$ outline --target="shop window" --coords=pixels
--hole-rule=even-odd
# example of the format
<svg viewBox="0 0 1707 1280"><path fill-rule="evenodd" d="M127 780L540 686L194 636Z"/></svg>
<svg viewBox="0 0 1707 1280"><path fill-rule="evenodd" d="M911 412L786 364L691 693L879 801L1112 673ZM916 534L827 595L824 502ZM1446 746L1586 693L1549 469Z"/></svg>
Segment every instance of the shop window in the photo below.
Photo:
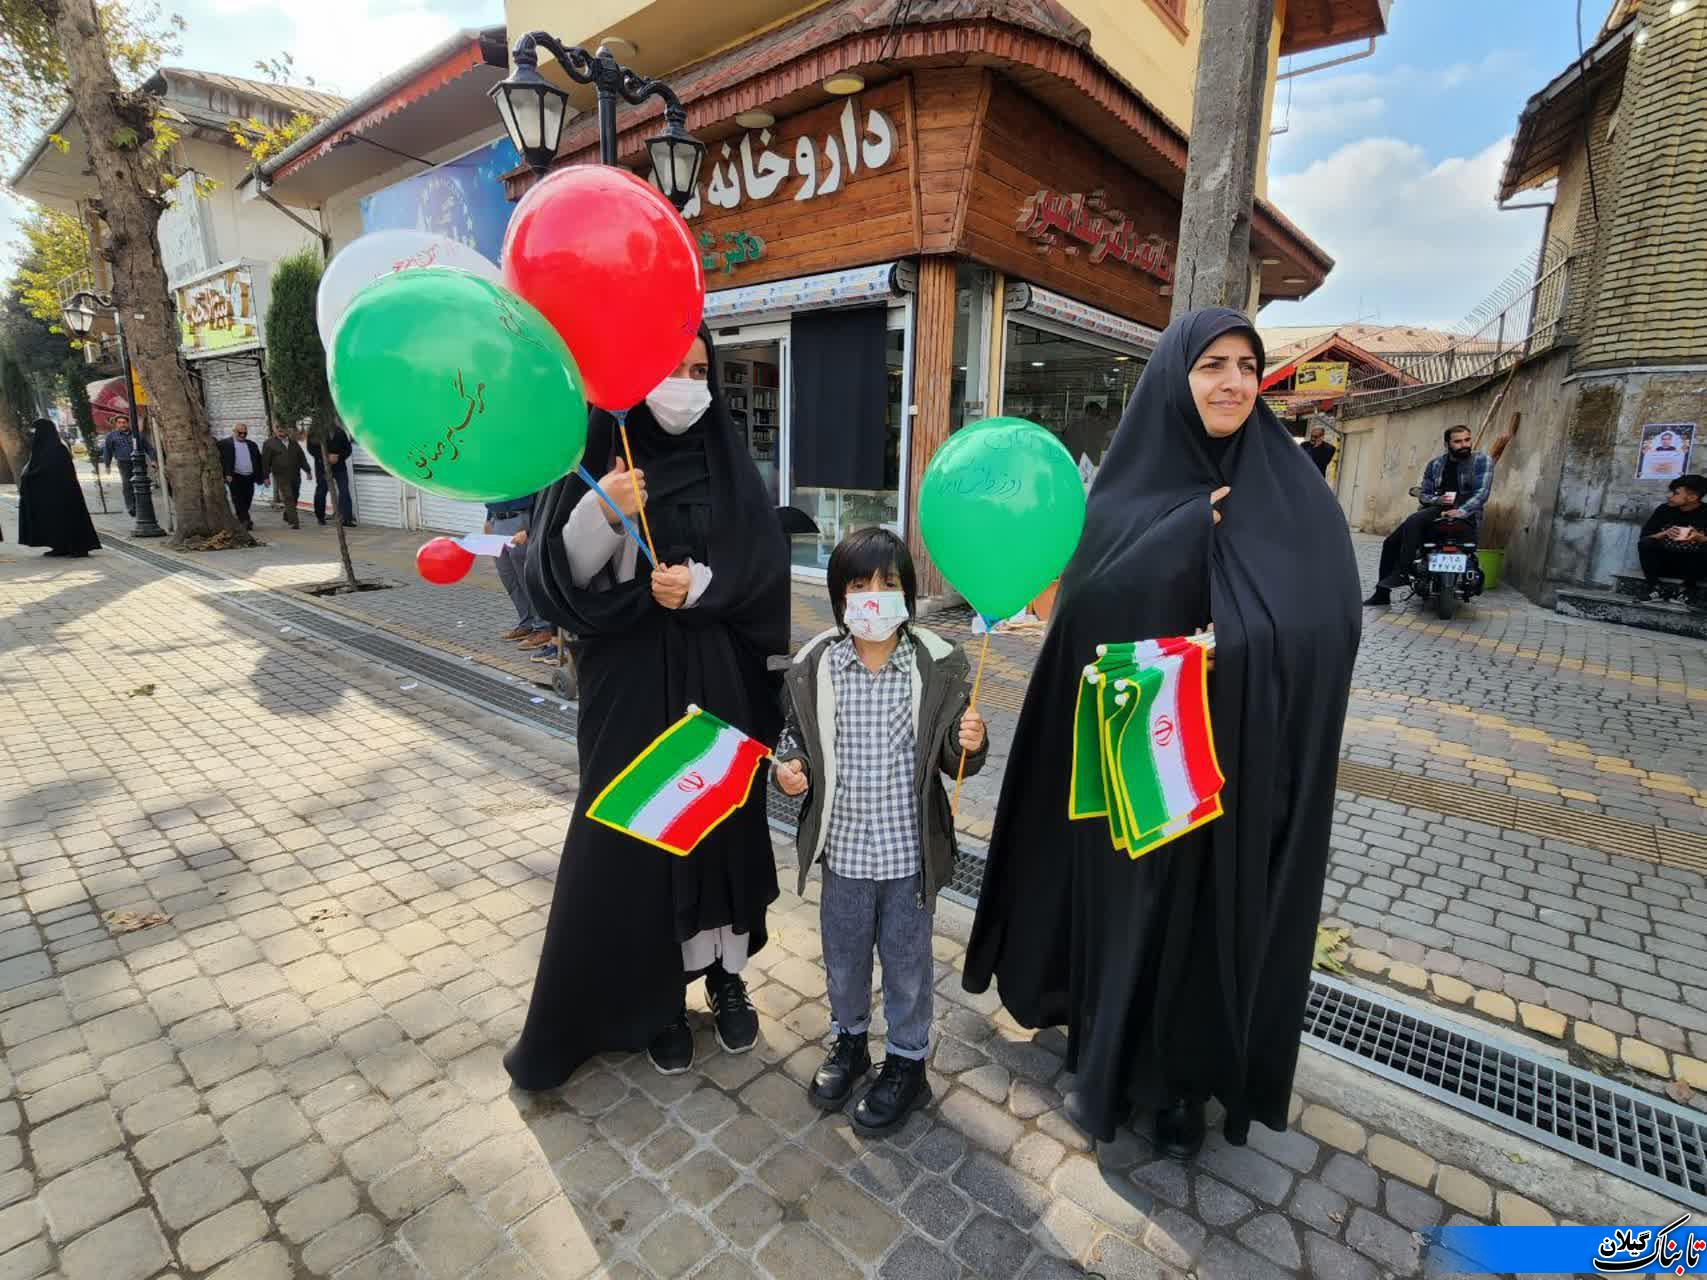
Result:
<svg viewBox="0 0 1707 1280"><path fill-rule="evenodd" d="M1009 326L1003 381L1003 413L1040 423L1061 439L1088 478L1099 465L1144 367L1143 357L1013 320Z"/></svg>

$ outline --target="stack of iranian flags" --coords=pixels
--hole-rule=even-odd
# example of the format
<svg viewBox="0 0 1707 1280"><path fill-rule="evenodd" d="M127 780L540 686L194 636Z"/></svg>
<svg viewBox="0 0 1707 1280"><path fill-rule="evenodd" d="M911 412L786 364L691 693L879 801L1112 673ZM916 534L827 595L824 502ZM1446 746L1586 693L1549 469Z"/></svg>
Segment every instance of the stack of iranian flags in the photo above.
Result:
<svg viewBox="0 0 1707 1280"><path fill-rule="evenodd" d="M1073 820L1106 819L1114 847L1137 858L1220 816L1224 779L1216 758L1207 700L1207 677L1215 639L1210 635L1098 645L1096 660L1085 668L1076 703L1069 815Z"/></svg>

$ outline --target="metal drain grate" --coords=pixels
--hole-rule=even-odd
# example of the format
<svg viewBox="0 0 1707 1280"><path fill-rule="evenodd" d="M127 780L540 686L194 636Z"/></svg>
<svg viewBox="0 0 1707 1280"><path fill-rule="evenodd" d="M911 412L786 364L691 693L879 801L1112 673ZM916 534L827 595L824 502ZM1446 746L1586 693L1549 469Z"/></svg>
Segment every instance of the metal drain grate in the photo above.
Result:
<svg viewBox="0 0 1707 1280"><path fill-rule="evenodd" d="M203 568L116 539L108 544L169 574L192 576L217 598L276 625L283 624L345 647L502 715L573 739L578 706L547 690L518 679L507 680L472 662L451 660L366 627L343 622L323 610L292 603L269 589L252 587Z"/></svg>
<svg viewBox="0 0 1707 1280"><path fill-rule="evenodd" d="M1537 1058L1523 1047L1466 1027L1432 1019L1331 978L1314 975L1303 1025L1306 1042L1336 1057L1396 1081L1469 1114L1699 1209L1707 1209L1707 1132L1701 1116L1567 1065Z"/></svg>

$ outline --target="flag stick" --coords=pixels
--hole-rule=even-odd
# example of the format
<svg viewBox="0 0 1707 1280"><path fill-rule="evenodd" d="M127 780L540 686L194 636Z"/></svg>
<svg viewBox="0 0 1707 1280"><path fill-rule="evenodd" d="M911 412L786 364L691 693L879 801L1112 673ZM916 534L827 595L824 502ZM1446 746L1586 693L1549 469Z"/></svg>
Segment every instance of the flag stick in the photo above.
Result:
<svg viewBox="0 0 1707 1280"><path fill-rule="evenodd" d="M980 652L980 656L968 709L975 711L985 663L989 648L990 634L986 626ZM953 801L950 817L957 820L959 798L963 781L967 757L967 750L963 745L958 768ZM989 731L986 725L986 738Z"/></svg>
<svg viewBox="0 0 1707 1280"><path fill-rule="evenodd" d="M646 515L644 500L639 501L637 509L650 559L655 568L659 563ZM636 469L626 427L626 410L615 415L621 438L625 457L630 473Z"/></svg>

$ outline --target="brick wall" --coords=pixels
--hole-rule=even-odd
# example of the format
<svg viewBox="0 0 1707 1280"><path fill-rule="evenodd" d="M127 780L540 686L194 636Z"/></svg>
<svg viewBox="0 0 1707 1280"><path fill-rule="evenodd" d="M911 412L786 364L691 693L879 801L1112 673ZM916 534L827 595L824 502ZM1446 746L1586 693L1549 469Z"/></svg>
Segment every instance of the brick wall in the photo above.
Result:
<svg viewBox="0 0 1707 1280"><path fill-rule="evenodd" d="M1707 30L1707 4L1693 4L1675 13L1671 0L1642 0L1640 18L1644 39L1631 52L1611 148L1613 164L1596 163L1600 202L1598 281L1577 367L1707 362L1707 189Z"/></svg>

